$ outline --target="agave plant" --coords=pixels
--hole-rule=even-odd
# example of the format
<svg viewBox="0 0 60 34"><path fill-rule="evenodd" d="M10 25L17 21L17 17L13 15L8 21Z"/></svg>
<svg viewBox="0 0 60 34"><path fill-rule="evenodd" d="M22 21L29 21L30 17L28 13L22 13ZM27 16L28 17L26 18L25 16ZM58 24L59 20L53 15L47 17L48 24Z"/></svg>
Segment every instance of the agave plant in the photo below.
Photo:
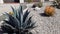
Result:
<svg viewBox="0 0 60 34"><path fill-rule="evenodd" d="M32 16L28 18L27 18L30 12L28 12L28 9L23 15L22 6L21 6L17 9L13 9L15 8L11 7L13 11L13 15L11 15L7 13L5 14L8 16L8 20L4 20L5 22L2 26L2 31L3 29L4 33L8 33L13 34L11 33L22 34L30 34L28 33L33 34L29 32L31 28L32 30L35 26L33 25L36 24L32 22L31 19Z"/></svg>

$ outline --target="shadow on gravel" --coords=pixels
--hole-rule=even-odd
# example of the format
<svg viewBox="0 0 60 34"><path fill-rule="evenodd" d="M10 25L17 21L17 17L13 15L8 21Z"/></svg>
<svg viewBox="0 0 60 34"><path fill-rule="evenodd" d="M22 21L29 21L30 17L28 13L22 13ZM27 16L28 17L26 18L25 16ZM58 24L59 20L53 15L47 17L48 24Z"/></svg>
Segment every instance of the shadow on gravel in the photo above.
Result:
<svg viewBox="0 0 60 34"><path fill-rule="evenodd" d="M44 13L40 13L41 16L46 17L50 17Z"/></svg>

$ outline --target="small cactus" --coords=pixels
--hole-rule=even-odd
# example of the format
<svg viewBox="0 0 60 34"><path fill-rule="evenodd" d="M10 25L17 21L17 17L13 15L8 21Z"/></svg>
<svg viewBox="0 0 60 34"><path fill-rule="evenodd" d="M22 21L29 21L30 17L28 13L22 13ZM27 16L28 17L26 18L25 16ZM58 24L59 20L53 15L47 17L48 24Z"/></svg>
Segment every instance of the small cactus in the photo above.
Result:
<svg viewBox="0 0 60 34"><path fill-rule="evenodd" d="M10 16L11 15L15 14L13 12L9 12Z"/></svg>
<svg viewBox="0 0 60 34"><path fill-rule="evenodd" d="M38 7L42 7L43 5L42 1L41 3L40 1L38 4Z"/></svg>
<svg viewBox="0 0 60 34"><path fill-rule="evenodd" d="M43 6L43 2L40 0L39 0L38 7L42 7Z"/></svg>
<svg viewBox="0 0 60 34"><path fill-rule="evenodd" d="M55 11L54 7L50 6L47 6L45 9L44 13L49 16L50 16L54 15Z"/></svg>

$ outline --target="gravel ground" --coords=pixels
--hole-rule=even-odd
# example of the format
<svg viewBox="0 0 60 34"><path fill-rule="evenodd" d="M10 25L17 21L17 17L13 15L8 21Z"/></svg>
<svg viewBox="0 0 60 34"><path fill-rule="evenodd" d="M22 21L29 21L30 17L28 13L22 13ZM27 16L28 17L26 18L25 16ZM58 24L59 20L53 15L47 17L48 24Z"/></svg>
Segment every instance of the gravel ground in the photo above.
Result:
<svg viewBox="0 0 60 34"><path fill-rule="evenodd" d="M44 14L44 10L47 4L49 5L49 3L45 3L45 4L41 9L37 11L35 9L35 11L31 9L29 10L31 11L30 16L33 15L32 20L34 22L36 22L35 26L38 26L30 31L34 34L60 34L60 9L55 8L55 12L56 12L54 16L49 17L44 15L43 12ZM50 2L50 4L51 4L51 3Z"/></svg>
<svg viewBox="0 0 60 34"><path fill-rule="evenodd" d="M49 17L44 15L43 12L44 14L44 10L46 6L47 5L51 5L51 2L48 2L44 3L43 7L39 10L33 10L33 8L28 9L31 11L29 15L29 17L32 16L32 20L31 18L32 22L36 22L35 26L38 26L30 31L34 34L60 34L60 9L57 9L56 7L55 12L56 12L54 16Z"/></svg>

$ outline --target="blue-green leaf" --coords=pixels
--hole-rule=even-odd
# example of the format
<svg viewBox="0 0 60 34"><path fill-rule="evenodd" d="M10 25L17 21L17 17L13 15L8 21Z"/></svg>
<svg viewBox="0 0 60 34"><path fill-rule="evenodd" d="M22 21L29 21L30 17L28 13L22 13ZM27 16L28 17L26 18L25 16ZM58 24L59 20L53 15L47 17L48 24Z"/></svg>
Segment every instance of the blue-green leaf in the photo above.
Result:
<svg viewBox="0 0 60 34"><path fill-rule="evenodd" d="M28 10L24 13L23 17L23 21L24 23L27 18L30 12L28 12Z"/></svg>
<svg viewBox="0 0 60 34"><path fill-rule="evenodd" d="M16 17L16 15L17 9L16 9L11 6L13 13L14 13L13 16Z"/></svg>
<svg viewBox="0 0 60 34"><path fill-rule="evenodd" d="M21 26L18 24L20 23L18 19L12 16L7 13L5 14L9 16L9 24L12 25L14 24L14 28L15 27Z"/></svg>

